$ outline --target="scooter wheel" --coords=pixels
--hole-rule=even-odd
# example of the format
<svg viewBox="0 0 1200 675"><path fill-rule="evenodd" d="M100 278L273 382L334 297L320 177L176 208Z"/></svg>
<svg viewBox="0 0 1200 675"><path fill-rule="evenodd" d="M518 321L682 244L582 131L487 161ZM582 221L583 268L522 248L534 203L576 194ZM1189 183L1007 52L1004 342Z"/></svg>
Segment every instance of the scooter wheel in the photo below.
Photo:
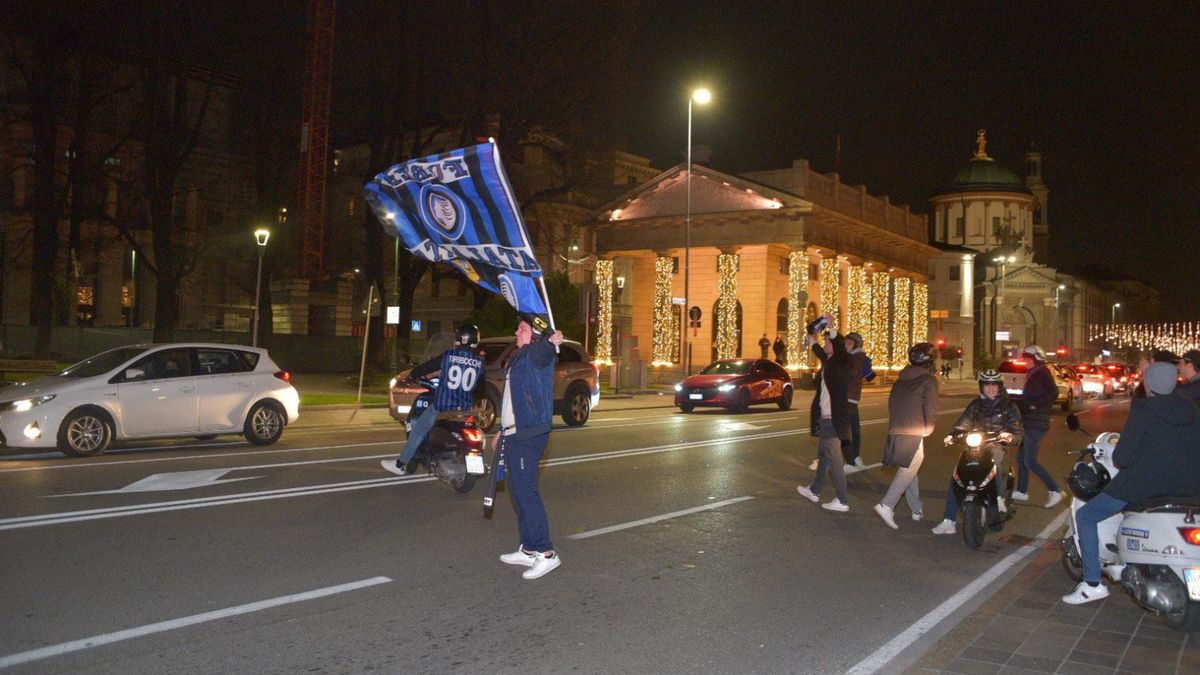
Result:
<svg viewBox="0 0 1200 675"><path fill-rule="evenodd" d="M1077 548L1074 538L1068 537L1063 539L1061 547L1061 564L1068 577L1073 581L1077 583L1082 581L1082 564L1081 557Z"/></svg>
<svg viewBox="0 0 1200 675"><path fill-rule="evenodd" d="M987 511L980 503L972 501L963 505L963 532L964 540L968 547L974 550L978 550L984 542L987 526Z"/></svg>
<svg viewBox="0 0 1200 675"><path fill-rule="evenodd" d="M456 491L461 494L466 494L471 492L475 486L478 476L473 474L467 474L458 483L452 483L452 485Z"/></svg>
<svg viewBox="0 0 1200 675"><path fill-rule="evenodd" d="M1164 613L1160 615L1164 623L1172 629L1183 632L1191 632L1200 631L1200 602L1194 601L1190 601L1184 610L1170 614Z"/></svg>

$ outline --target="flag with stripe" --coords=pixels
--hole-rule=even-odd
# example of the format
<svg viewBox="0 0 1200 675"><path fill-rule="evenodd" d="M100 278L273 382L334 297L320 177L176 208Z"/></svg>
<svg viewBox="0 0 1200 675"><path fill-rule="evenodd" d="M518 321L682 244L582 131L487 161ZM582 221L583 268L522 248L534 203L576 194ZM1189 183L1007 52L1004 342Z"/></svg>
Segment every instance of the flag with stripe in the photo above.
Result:
<svg viewBox="0 0 1200 675"><path fill-rule="evenodd" d="M537 285L543 271L534 255L515 196L504 170L495 143L488 142L397 164L379 174L364 187L365 197L387 233L400 238L410 252L432 262L443 262L454 266L472 282L493 293L501 295L539 331L548 329L549 309Z"/></svg>

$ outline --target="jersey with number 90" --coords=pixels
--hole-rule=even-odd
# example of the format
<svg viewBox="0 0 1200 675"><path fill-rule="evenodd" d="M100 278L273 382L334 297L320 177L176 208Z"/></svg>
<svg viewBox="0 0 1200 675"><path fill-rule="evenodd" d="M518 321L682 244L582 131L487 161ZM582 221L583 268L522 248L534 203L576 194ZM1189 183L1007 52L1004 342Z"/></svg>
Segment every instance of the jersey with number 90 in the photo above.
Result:
<svg viewBox="0 0 1200 675"><path fill-rule="evenodd" d="M484 363L480 354L465 348L456 348L444 352L441 363L438 387L434 397L434 406L438 411L467 410L473 408L475 391L481 386L484 378Z"/></svg>

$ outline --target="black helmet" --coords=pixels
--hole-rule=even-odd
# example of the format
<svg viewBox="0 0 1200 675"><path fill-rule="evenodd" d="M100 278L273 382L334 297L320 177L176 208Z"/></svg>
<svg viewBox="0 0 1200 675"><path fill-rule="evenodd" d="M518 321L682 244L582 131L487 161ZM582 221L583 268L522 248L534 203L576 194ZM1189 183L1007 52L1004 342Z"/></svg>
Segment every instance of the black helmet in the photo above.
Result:
<svg viewBox="0 0 1200 675"><path fill-rule="evenodd" d="M477 347L479 342L479 329L476 325L470 324L462 324L456 328L456 345L462 346Z"/></svg>
<svg viewBox="0 0 1200 675"><path fill-rule="evenodd" d="M846 335L846 340L853 340L855 344L855 348L862 349L864 345L864 341L862 335L857 332L851 332Z"/></svg>
<svg viewBox="0 0 1200 675"><path fill-rule="evenodd" d="M1099 494L1110 481L1110 475L1106 468L1098 462L1090 462L1078 461L1067 478L1067 483L1074 496L1080 499L1087 500L1092 498Z"/></svg>
<svg viewBox="0 0 1200 675"><path fill-rule="evenodd" d="M993 369L986 369L979 372L977 378L979 385L980 394L983 395L983 389L986 384L996 384L1000 386L1001 393L1004 393L1003 379L999 372Z"/></svg>
<svg viewBox="0 0 1200 675"><path fill-rule="evenodd" d="M931 343L923 342L914 345L908 349L908 360L911 365L929 365L934 361L935 349Z"/></svg>

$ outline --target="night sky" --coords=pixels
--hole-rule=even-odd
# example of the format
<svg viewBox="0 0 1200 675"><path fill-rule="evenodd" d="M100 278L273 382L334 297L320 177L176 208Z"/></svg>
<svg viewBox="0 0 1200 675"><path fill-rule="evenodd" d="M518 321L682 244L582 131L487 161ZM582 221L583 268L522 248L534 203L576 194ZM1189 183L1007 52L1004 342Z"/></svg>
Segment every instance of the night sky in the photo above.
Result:
<svg viewBox="0 0 1200 675"><path fill-rule="evenodd" d="M686 98L690 87L704 83L714 91L716 104L694 113L693 142L712 147L714 168L730 172L787 167L793 159L807 158L819 172L833 171L836 137L841 134L843 183L858 184L924 214L929 196L948 183L973 152L976 129L988 129L988 154L1023 176L1025 152L1032 147L1043 153L1043 176L1049 188L1053 263L1065 268L1086 265L1106 267L1146 281L1162 291L1164 319L1200 319L1200 215L1196 193L1200 178L1200 3L1023 3L698 2L649 4L648 24L638 46L640 105L628 123L629 150L652 157L657 167L681 162L686 141Z"/></svg>

